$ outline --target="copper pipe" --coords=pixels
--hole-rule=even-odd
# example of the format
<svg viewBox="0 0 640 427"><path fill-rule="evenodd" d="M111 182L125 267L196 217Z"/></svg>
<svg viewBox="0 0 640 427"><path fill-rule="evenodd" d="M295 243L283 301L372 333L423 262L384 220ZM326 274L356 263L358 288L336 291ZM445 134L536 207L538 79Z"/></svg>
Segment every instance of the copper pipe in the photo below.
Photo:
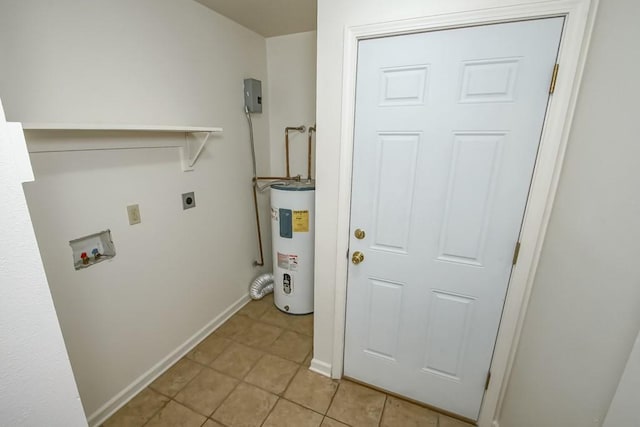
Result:
<svg viewBox="0 0 640 427"><path fill-rule="evenodd" d="M254 266L264 266L264 262L263 245L261 237L261 226L260 222L258 205L257 194L257 188L256 190L257 185L254 180L253 186L252 184L253 190L253 198L255 210L256 224L257 228L257 232L259 247L259 251L260 261L254 261Z"/></svg>
<svg viewBox="0 0 640 427"><path fill-rule="evenodd" d="M315 123L314 126L310 126L308 129L308 173L307 178L310 182L311 178L312 158L312 134L317 131L316 130Z"/></svg>
<svg viewBox="0 0 640 427"><path fill-rule="evenodd" d="M254 177L253 179L254 183L255 181L272 180L291 180L298 181L302 180L300 175L297 175L293 177L287 177L267 176L262 176Z"/></svg>
<svg viewBox="0 0 640 427"><path fill-rule="evenodd" d="M255 176L252 178L253 186L253 197L255 212L257 232L258 241L259 247L260 261L254 261L254 266L264 266L264 260L263 245L261 235L261 225L259 216L259 212L257 196L257 182L261 180L289 180L300 181L302 176L298 175L292 178L280 177L273 177Z"/></svg>
<svg viewBox="0 0 640 427"><path fill-rule="evenodd" d="M290 171L289 150L289 131L291 130L295 130L299 132L304 132L306 129L304 125L302 125L298 127L286 127L285 130L285 146L286 168L286 179L290 179Z"/></svg>

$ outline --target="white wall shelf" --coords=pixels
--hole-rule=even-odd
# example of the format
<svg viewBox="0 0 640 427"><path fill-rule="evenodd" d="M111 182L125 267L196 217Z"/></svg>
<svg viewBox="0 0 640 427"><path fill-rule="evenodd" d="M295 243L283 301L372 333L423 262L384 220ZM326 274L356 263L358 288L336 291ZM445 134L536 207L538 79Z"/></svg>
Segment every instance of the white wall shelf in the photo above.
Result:
<svg viewBox="0 0 640 427"><path fill-rule="evenodd" d="M222 133L223 129L219 127L140 125L98 124L42 123L23 123L22 126L25 131L37 131L63 133L65 134L82 132L91 133L129 134L134 133L185 133L185 140L178 143L173 140L169 141L144 138L134 142L126 141L118 143L112 140L106 141L102 137L98 140L66 140L62 141L58 138L44 142L40 140L33 142L27 140L30 153L107 150L146 148L179 148L183 171L192 171L210 136L215 133Z"/></svg>

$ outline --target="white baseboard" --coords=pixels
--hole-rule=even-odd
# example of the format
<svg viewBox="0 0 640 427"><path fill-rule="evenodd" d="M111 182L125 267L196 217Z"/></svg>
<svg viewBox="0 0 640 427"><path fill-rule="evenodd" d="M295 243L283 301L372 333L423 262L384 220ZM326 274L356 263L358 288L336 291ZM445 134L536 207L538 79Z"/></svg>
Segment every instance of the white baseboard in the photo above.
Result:
<svg viewBox="0 0 640 427"><path fill-rule="evenodd" d="M311 361L309 369L314 372L318 373L319 374L330 378L331 376L331 368L332 368L331 364L318 360L314 358Z"/></svg>
<svg viewBox="0 0 640 427"><path fill-rule="evenodd" d="M222 313L206 325L154 366L134 381L88 417L88 423L90 427L99 426L119 409L151 383L171 366L184 356L234 314L250 301L249 295L245 294Z"/></svg>

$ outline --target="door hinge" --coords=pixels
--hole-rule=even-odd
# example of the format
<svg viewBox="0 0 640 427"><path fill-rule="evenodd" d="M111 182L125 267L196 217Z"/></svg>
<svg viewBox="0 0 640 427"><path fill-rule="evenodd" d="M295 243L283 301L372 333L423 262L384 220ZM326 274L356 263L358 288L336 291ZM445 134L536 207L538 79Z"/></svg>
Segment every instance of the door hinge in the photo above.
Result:
<svg viewBox="0 0 640 427"><path fill-rule="evenodd" d="M555 90L556 82L559 68L559 64L556 63L553 69L551 81L549 89L549 94L553 94Z"/></svg>
<svg viewBox="0 0 640 427"><path fill-rule="evenodd" d="M512 261L512 265L515 265L517 262L520 250L521 243L518 241L516 244L513 255Z"/></svg>
<svg viewBox="0 0 640 427"><path fill-rule="evenodd" d="M489 370L487 374L484 390L488 390L489 385L491 377L491 373Z"/></svg>

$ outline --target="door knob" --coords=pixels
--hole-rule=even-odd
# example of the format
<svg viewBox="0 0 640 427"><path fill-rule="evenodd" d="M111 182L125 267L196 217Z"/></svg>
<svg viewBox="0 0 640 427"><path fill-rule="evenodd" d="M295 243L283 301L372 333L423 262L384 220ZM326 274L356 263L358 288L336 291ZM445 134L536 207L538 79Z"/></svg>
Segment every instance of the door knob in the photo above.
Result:
<svg viewBox="0 0 640 427"><path fill-rule="evenodd" d="M355 251L352 256L352 258L351 260L354 265L357 265L364 261L364 255L363 253L359 251Z"/></svg>
<svg viewBox="0 0 640 427"><path fill-rule="evenodd" d="M364 230L358 228L358 229L355 230L354 235L357 239L361 240L364 239L366 234Z"/></svg>

